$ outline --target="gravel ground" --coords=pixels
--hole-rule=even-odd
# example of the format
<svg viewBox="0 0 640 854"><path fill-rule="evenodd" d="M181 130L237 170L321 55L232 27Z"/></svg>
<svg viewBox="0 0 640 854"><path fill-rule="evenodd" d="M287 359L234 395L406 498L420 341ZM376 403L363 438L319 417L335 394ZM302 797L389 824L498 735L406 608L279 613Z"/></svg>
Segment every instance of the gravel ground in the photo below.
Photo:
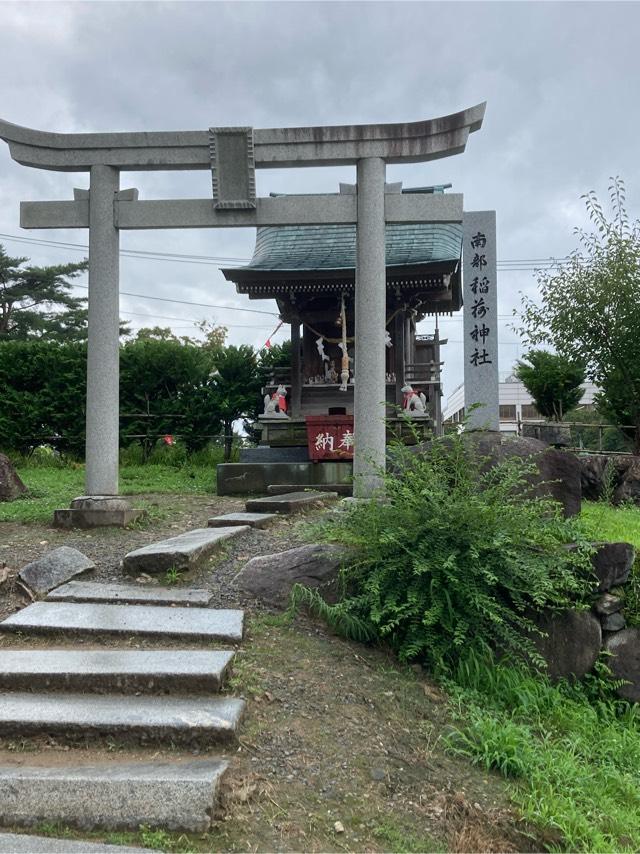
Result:
<svg viewBox="0 0 640 854"><path fill-rule="evenodd" d="M118 581L129 583L135 580L123 574L120 565L125 554L135 549L195 528L205 527L211 516L244 510L244 499L234 497L150 495L144 497L151 505L151 514L141 525L126 529L61 530L43 525L0 523L0 567L4 565L9 569L9 578L0 588L0 618L7 616L28 602L12 580L21 567L53 549L63 545L78 549L96 563L96 569L84 574L81 579L89 581ZM212 607L244 607L259 608L261 604L249 599L233 587L232 580L247 560L255 556L291 548L303 542L302 526L309 517L284 517L265 530L250 530L225 543L216 555L198 569L180 577L180 585L205 588L213 592ZM161 577L152 583L167 583Z"/></svg>

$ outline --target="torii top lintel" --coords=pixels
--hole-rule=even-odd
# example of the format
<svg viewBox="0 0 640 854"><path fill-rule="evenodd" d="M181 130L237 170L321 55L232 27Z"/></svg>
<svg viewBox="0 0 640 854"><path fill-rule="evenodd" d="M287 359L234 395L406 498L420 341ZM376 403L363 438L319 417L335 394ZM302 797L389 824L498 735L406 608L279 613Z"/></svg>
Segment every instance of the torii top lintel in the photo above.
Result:
<svg viewBox="0 0 640 854"><path fill-rule="evenodd" d="M419 162L446 157L464 151L469 134L481 127L487 104L483 103L444 117L411 123L256 129L252 131L254 161L257 168L277 168L353 164L362 158L379 157L390 163ZM88 171L95 165L108 165L125 171L211 169L210 131L91 133L54 133L35 130L0 120L0 138L8 143L12 158L23 166L60 171Z"/></svg>

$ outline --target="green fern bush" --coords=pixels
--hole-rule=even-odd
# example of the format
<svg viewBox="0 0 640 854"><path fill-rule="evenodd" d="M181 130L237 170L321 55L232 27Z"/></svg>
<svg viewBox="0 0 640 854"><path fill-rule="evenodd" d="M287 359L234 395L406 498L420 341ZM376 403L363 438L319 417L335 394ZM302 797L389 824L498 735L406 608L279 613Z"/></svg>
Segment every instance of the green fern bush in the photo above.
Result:
<svg viewBox="0 0 640 854"><path fill-rule="evenodd" d="M535 613L544 609L560 609L587 601L593 586L590 550L578 523L563 519L560 506L550 498L537 497L530 486L536 463L511 458L491 468L474 453L472 444L457 435L434 441L421 454L399 445L392 447L385 483L386 500L359 502L314 530L314 534L352 546L356 557L342 570L342 597L335 606L325 603L316 592L298 586L293 592L292 609L303 603L343 634L360 641L384 641L396 650L402 661L420 660L432 667L450 668L464 651L495 648L542 665L535 648ZM569 550L565 544L577 542L577 548Z"/></svg>

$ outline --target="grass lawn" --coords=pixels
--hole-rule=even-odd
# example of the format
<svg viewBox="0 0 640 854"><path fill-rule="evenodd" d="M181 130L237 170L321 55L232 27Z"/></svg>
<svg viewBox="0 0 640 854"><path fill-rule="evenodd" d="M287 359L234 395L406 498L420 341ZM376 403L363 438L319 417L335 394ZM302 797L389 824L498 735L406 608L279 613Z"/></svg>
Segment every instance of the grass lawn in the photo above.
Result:
<svg viewBox="0 0 640 854"><path fill-rule="evenodd" d="M523 818L544 833L546 850L600 852L638 851L640 847L640 786L637 778L640 765L640 717L638 707L612 701L593 691L593 681L573 686L563 683L551 685L547 679L501 664L485 666L472 660L461 665L448 687L454 700L453 712L460 722L459 728L453 729L448 739L451 750L487 770L496 770L511 782L511 795Z"/></svg>
<svg viewBox="0 0 640 854"><path fill-rule="evenodd" d="M50 522L55 509L68 507L72 499L84 493L84 465L75 467L23 467L17 471L30 492L24 497L12 502L0 503L0 522ZM144 464L120 466L120 493L126 495L134 495L154 493L199 494L215 492L215 470L209 466L190 466L180 467Z"/></svg>
<svg viewBox="0 0 640 854"><path fill-rule="evenodd" d="M587 526L591 536L594 540L613 541L624 541L633 544L638 551L640 551L640 507L633 506L613 507L603 502L583 502L581 518Z"/></svg>

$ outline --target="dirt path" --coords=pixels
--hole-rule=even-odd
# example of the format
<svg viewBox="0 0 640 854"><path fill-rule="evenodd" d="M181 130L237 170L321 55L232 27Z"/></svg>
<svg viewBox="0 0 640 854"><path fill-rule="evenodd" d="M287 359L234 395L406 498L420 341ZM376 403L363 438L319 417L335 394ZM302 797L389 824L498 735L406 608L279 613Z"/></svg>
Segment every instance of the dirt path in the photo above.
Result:
<svg viewBox="0 0 640 854"><path fill-rule="evenodd" d="M145 831L138 834L94 834L94 838L141 843L169 850L195 851L508 851L535 850L541 846L523 835L510 810L504 782L446 754L442 739L452 721L445 696L419 672L401 668L382 651L351 644L331 635L320 625L301 617L291 626L234 590L232 579L249 557L291 547L302 541L304 521L284 519L266 531L250 533L231 541L224 552L181 582L213 590L215 605L246 607L248 614L248 633L239 652L231 687L248 700L248 713L223 791L224 810L209 833L198 837ZM210 515L240 509L242 502L235 498L156 496L157 510L143 528L126 531L61 532L44 526L0 524L0 556L14 571L46 550L63 544L75 546L96 561L98 568L85 579L122 580L118 564L125 553L135 547L204 524ZM131 748L113 741L105 748L79 744L78 754L86 761L120 752L142 757L161 754L157 748ZM34 742L0 742L0 760L33 761ZM26 603L10 580L0 587L0 615ZM64 762L65 750L46 737L36 744L44 763ZM0 635L0 649L25 645L25 639ZM29 645L68 645L70 640L38 638ZM39 832L76 834L63 828L46 827ZM110 645L114 641L97 637L90 645ZM135 646L154 646L154 641L136 641Z"/></svg>

